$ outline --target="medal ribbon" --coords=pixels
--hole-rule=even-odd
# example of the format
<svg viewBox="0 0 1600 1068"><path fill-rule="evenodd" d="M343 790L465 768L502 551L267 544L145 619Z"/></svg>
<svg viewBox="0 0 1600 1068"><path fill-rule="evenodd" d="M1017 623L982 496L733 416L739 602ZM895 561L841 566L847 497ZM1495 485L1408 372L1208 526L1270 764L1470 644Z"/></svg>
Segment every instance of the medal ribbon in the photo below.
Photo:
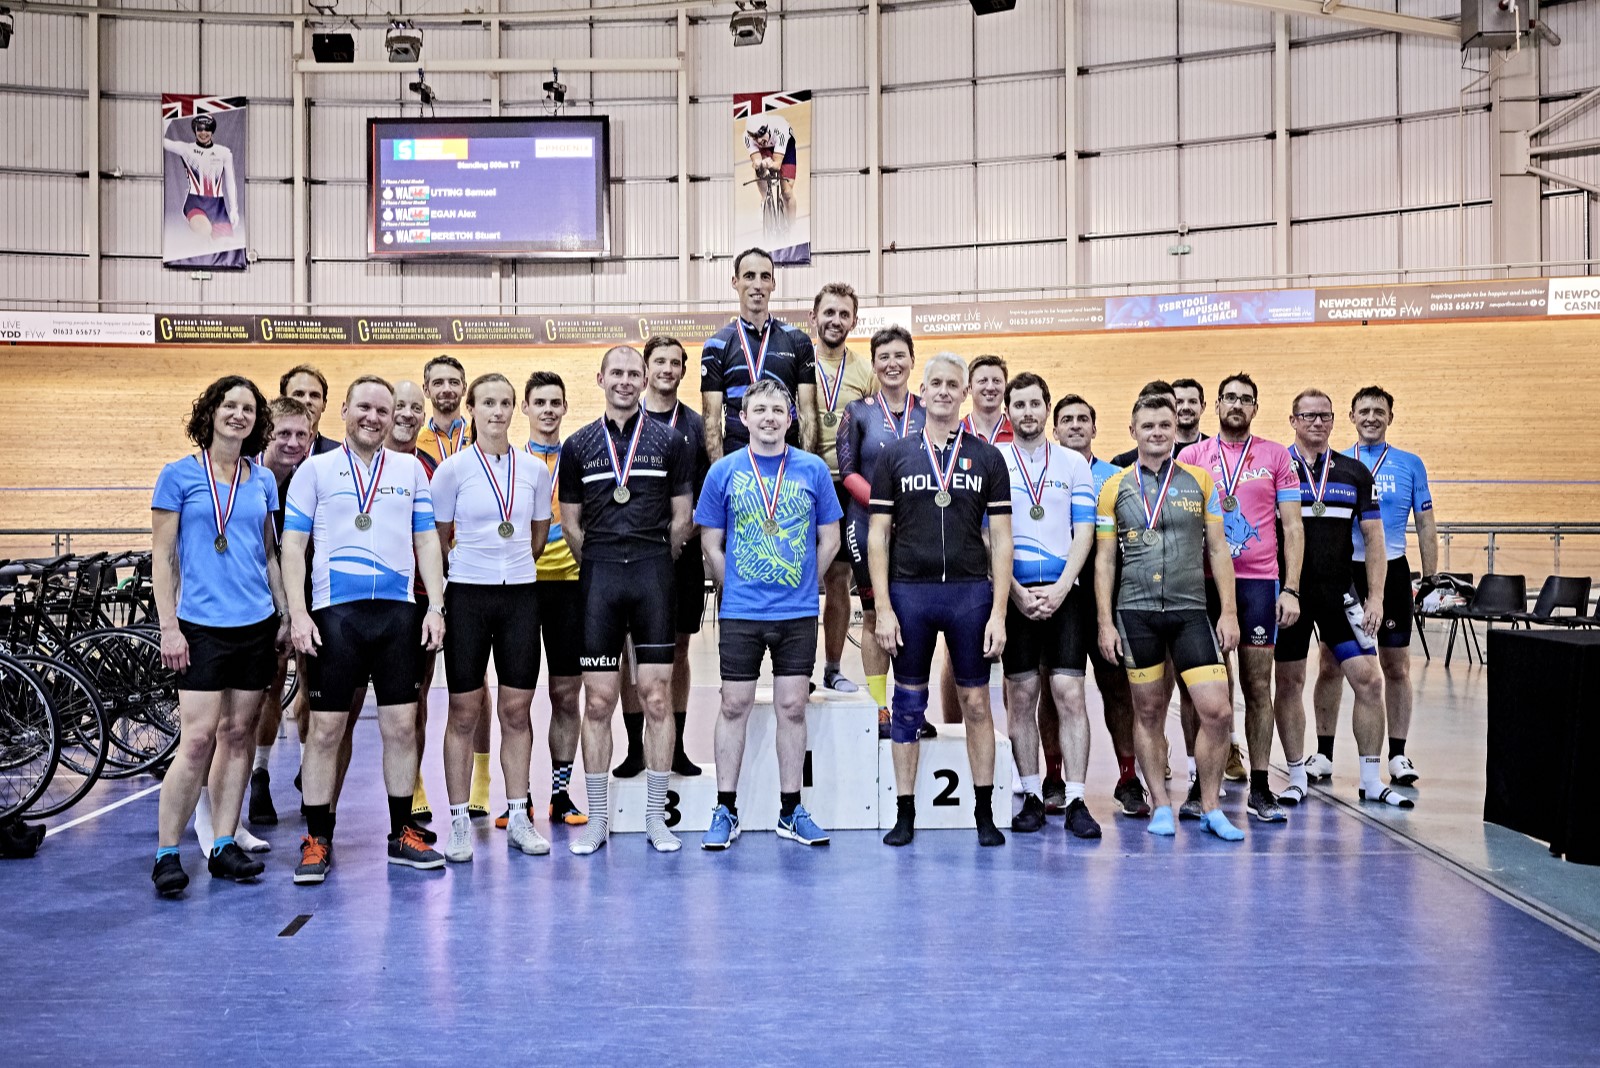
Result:
<svg viewBox="0 0 1600 1068"><path fill-rule="evenodd" d="M1219 468L1223 481L1222 487L1224 496L1234 496L1234 488L1238 483L1247 460L1248 450L1253 442L1253 435L1250 435L1243 444L1238 461L1230 473L1229 468L1223 448L1224 444L1219 436L1217 443L1219 459Z"/></svg>
<svg viewBox="0 0 1600 1068"><path fill-rule="evenodd" d="M878 403L882 410L885 422L898 440L905 437L909 429L910 416L915 405L915 398L907 393L905 412L900 422L897 424L888 403L881 390L877 394Z"/></svg>
<svg viewBox="0 0 1600 1068"><path fill-rule="evenodd" d="M624 487L630 474L639 445L644 424L647 416L641 407L637 413L637 422L626 455L625 462L619 462L617 450L602 415L602 434L608 450L615 480L617 486Z"/></svg>
<svg viewBox="0 0 1600 1068"><path fill-rule="evenodd" d="M922 433L931 467L938 484L939 491L948 493L965 429L958 425L956 436L951 448L950 455L942 470L932 441L928 438L926 428Z"/></svg>
<svg viewBox="0 0 1600 1068"><path fill-rule="evenodd" d="M244 462L242 458L236 459L235 469L230 486L228 502L225 512L221 504L218 484L212 472L209 449L201 449L201 459L206 474L207 486L212 500L218 537L225 536L225 529L235 505Z"/></svg>
<svg viewBox="0 0 1600 1068"><path fill-rule="evenodd" d="M1390 449L1389 445L1385 443L1377 459L1370 467L1370 472L1375 480L1389 453ZM1356 456L1360 459L1362 447L1358 441L1355 450Z"/></svg>
<svg viewBox="0 0 1600 1068"><path fill-rule="evenodd" d="M1002 411L1001 415L987 435L974 424L970 413L963 420L963 426L974 433L985 442L993 442L1006 420L1006 414Z"/></svg>
<svg viewBox="0 0 1600 1068"><path fill-rule="evenodd" d="M817 361L815 368L824 401L826 405L826 411L835 411L838 398L842 389L842 385L848 354L848 349L841 358L839 370L830 387L826 371L821 361Z"/></svg>
<svg viewBox="0 0 1600 1068"><path fill-rule="evenodd" d="M1305 471L1308 485L1311 489L1314 503L1323 503L1332 464L1331 459L1331 452L1324 452L1324 468L1320 480L1314 479L1314 465L1305 459L1303 455L1298 452L1297 447L1291 446L1291 451L1297 461L1301 464Z"/></svg>
<svg viewBox="0 0 1600 1068"><path fill-rule="evenodd" d="M465 419L459 418L453 419L447 431L442 434L430 416L429 427L434 433L442 454L441 461L461 449L467 425Z"/></svg>
<svg viewBox="0 0 1600 1068"><path fill-rule="evenodd" d="M474 444L473 449L478 458L495 497L502 522L510 522L512 510L514 506L515 484L515 449L508 449L507 455L508 465L508 489L502 493L481 445Z"/></svg>
<svg viewBox="0 0 1600 1068"><path fill-rule="evenodd" d="M1140 493L1140 501L1146 520L1146 530L1152 530L1156 527L1178 464L1174 461L1168 461L1168 471L1159 488L1155 505L1153 509L1146 498L1142 473L1142 464L1136 460L1134 466L1138 486Z"/></svg>
<svg viewBox="0 0 1600 1068"><path fill-rule="evenodd" d="M386 450L380 447L373 467L373 474L371 482L364 486L352 451L346 443L343 448L355 488L358 504L358 513L370 515L380 481L385 459Z"/></svg>
<svg viewBox="0 0 1600 1068"><path fill-rule="evenodd" d="M769 317L763 329L759 354L752 358L744 323L742 319L737 324L737 333L740 339L743 356L749 376L749 385L753 386L760 380L764 367L765 359L772 330L772 319Z"/></svg>
<svg viewBox="0 0 1600 1068"><path fill-rule="evenodd" d="M1045 460L1036 485L1029 475L1024 455L1014 441L1010 446L1015 457L1031 502L1035 506L1042 506L1042 499L1048 468L1049 446L1047 442L1044 450Z"/></svg>
<svg viewBox="0 0 1600 1068"><path fill-rule="evenodd" d="M766 519L775 522L775 517L785 473L789 450L787 445L779 464L772 493L769 497L753 451L746 449L750 464L755 477L756 485L762 501Z"/></svg>

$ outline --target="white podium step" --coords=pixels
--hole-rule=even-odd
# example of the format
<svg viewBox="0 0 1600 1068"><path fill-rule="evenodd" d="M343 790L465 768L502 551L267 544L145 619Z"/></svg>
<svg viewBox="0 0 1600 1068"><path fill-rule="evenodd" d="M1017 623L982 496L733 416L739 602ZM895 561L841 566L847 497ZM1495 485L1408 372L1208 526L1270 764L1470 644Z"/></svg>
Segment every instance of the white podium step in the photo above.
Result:
<svg viewBox="0 0 1600 1068"><path fill-rule="evenodd" d="M973 785L967 752L965 724L939 724L937 738L920 741L921 751L915 790L917 830L969 828L975 827ZM1007 828L1011 817L1013 764L1011 740L997 732L995 739L995 764L992 804L996 825ZM879 799L879 827L886 829L894 826L897 811L896 792L891 741L879 742L878 767Z"/></svg>
<svg viewBox="0 0 1600 1068"><path fill-rule="evenodd" d="M807 708L808 753L801 801L826 830L869 829L879 826L877 710L865 694L813 693ZM759 688L750 717L738 788L741 831L775 829L780 805L776 746L776 719L770 688ZM716 768L704 763L702 776L686 778L674 775L669 784L667 823L676 832L705 831L716 802ZM646 777L642 774L634 779L612 781L612 831L618 833L643 832L647 793Z"/></svg>

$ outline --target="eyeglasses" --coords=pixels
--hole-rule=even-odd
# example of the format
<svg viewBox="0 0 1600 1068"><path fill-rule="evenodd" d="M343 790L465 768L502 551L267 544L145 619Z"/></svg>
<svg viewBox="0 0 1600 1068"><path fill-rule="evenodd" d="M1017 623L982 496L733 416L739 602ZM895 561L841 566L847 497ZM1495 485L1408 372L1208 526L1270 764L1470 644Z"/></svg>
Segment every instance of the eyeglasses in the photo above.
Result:
<svg viewBox="0 0 1600 1068"><path fill-rule="evenodd" d="M1250 396L1231 393L1224 393L1218 396L1218 400L1224 405L1236 405L1244 407L1255 406L1257 402L1255 396Z"/></svg>
<svg viewBox="0 0 1600 1068"><path fill-rule="evenodd" d="M1307 413L1296 413L1293 418L1312 423L1331 423L1334 419L1334 414L1331 412L1311 412Z"/></svg>

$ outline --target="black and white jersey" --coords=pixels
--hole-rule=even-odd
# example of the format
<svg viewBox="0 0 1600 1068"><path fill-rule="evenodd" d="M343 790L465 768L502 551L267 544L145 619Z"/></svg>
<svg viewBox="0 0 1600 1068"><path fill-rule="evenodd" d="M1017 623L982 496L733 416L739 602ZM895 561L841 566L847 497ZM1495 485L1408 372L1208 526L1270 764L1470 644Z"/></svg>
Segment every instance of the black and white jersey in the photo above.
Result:
<svg viewBox="0 0 1600 1068"><path fill-rule="evenodd" d="M641 408L620 427L605 417L583 426L562 443L558 492L561 503L581 505L582 555L585 560L625 562L656 557L670 553L671 498L692 495L694 470L682 435L665 423L643 417ZM640 435L626 483L628 492L625 504L616 501L617 475L625 466L636 428Z"/></svg>
<svg viewBox="0 0 1600 1068"><path fill-rule="evenodd" d="M890 444L879 457L872 479L871 513L894 518L890 544L890 579L898 581L950 581L989 578L990 553L982 537L987 516L1012 514L1008 466L997 449L973 435L959 434L930 452L921 433ZM936 500L941 488L934 464L949 472L949 506L939 507Z"/></svg>

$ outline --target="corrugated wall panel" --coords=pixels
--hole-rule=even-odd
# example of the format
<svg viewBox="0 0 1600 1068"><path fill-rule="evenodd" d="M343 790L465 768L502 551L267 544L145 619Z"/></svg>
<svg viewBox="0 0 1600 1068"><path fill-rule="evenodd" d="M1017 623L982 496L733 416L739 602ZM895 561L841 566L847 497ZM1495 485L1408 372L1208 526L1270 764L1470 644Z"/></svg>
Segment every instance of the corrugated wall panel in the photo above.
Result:
<svg viewBox="0 0 1600 1068"><path fill-rule="evenodd" d="M763 43L760 47L734 47L728 27L728 18L726 14L704 21L690 21L691 72L690 93L699 98L730 96L735 93L775 91L807 87L802 71L784 71L792 84L781 86L777 60L781 52L786 31L785 19L769 18Z"/></svg>
<svg viewBox="0 0 1600 1068"><path fill-rule="evenodd" d="M1570 176L1591 186L1600 186L1600 154L1562 158L1549 161L1548 169L1556 173ZM1546 183L1549 189L1562 189L1570 187L1557 183Z"/></svg>
<svg viewBox="0 0 1600 1068"><path fill-rule="evenodd" d="M885 12L880 36L883 48L883 80L889 85L968 78L973 76L973 12L969 4L950 4L894 9Z"/></svg>
<svg viewBox="0 0 1600 1068"><path fill-rule="evenodd" d="M597 23L594 28L593 55L599 58L641 58L662 59L676 57L676 26L669 20L657 23L631 24ZM596 73L594 77L594 94L597 99L673 99L676 93L675 76L670 72Z"/></svg>
<svg viewBox="0 0 1600 1068"><path fill-rule="evenodd" d="M491 35L486 27L456 26L430 26L425 28L421 65L425 70L430 59L481 59L489 57L491 50ZM486 105L491 94L489 75L474 73L429 73L426 80L436 93L442 115L445 105ZM387 92L376 94L376 99L394 98L404 93L410 102L417 99L404 90L404 83L416 78L416 68L397 65L397 76ZM365 76L351 80L365 82Z"/></svg>
<svg viewBox="0 0 1600 1068"><path fill-rule="evenodd" d="M1070 165L1064 161L1042 161L981 166L977 170L978 240L983 241L1012 241L1065 236L1065 168Z"/></svg>
<svg viewBox="0 0 1600 1068"><path fill-rule="evenodd" d="M677 264L673 261L614 261L596 263L594 275L594 301L599 304L646 304L672 298L677 288Z"/></svg>
<svg viewBox="0 0 1600 1068"><path fill-rule="evenodd" d="M1273 229L1265 227L1245 229L1214 231L1189 235L1185 240L1191 245L1192 253L1181 257L1168 257L1182 261L1179 267L1184 278L1196 280L1229 279L1260 279L1272 273ZM1269 283L1254 280L1222 284L1224 288L1248 288Z"/></svg>
<svg viewBox="0 0 1600 1068"><path fill-rule="evenodd" d="M886 292L893 294L928 294L939 295L969 293L976 288L976 256L970 249L950 252L907 252L884 255L883 264Z"/></svg>
<svg viewBox="0 0 1600 1068"><path fill-rule="evenodd" d="M859 93L831 94L813 98L812 166L817 171L846 169L857 170L865 167L867 158L866 143L867 98L864 91Z"/></svg>
<svg viewBox="0 0 1600 1068"><path fill-rule="evenodd" d="M280 312L291 297L290 264L257 264L245 272L214 271L209 281L195 281L186 269L165 269L157 259L107 259L102 262L101 281L102 299L109 303L153 307L225 308L230 312L246 312L277 305Z"/></svg>
<svg viewBox="0 0 1600 1068"><path fill-rule="evenodd" d="M477 308L498 303L498 291L493 280L491 264L472 262L439 264L408 263L401 267L401 298L403 306L417 308Z"/></svg>
<svg viewBox="0 0 1600 1068"><path fill-rule="evenodd" d="M1400 217L1400 264L1405 267L1457 267L1486 263L1492 261L1492 210L1487 206L1475 206L1464 209L1457 208L1407 214ZM1481 273L1467 272L1464 277L1479 277Z"/></svg>
<svg viewBox="0 0 1600 1068"><path fill-rule="evenodd" d="M1397 91L1394 37L1386 35L1315 44L1291 50L1290 67L1290 124L1297 128L1394 115Z"/></svg>
<svg viewBox="0 0 1600 1068"><path fill-rule="evenodd" d="M163 167L162 136L159 104L153 99L102 99L100 106L101 169L108 173L119 168L128 174L152 175L161 173Z"/></svg>
<svg viewBox="0 0 1600 1068"><path fill-rule="evenodd" d="M337 185L313 185L310 189L310 232L312 258L360 258L367 255L366 220L366 191L364 186L341 184Z"/></svg>
<svg viewBox="0 0 1600 1068"><path fill-rule="evenodd" d="M551 59L586 57L590 55L590 30L586 24L512 24L502 29L501 53L508 58L528 58ZM542 82L549 80L549 73L514 73L501 76L502 102L536 103L543 100ZM569 88L569 100L589 100L593 94L590 74L581 72L563 73L562 81Z"/></svg>
<svg viewBox="0 0 1600 1068"><path fill-rule="evenodd" d="M394 117L399 115L398 107L376 107L326 102L309 108L310 176L320 180L358 180L365 183L367 162L367 118L372 117Z"/></svg>
<svg viewBox="0 0 1600 1068"><path fill-rule="evenodd" d="M1063 8L1060 3L1022 3L1011 12L981 17L974 20L974 41L977 73L980 77L1004 74L1060 70L1066 65L1061 53Z"/></svg>
<svg viewBox="0 0 1600 1068"><path fill-rule="evenodd" d="M1089 66L1177 54L1178 38L1176 0L1080 0L1078 6L1080 63Z"/></svg>
<svg viewBox="0 0 1600 1068"><path fill-rule="evenodd" d="M597 107L596 112L610 115L611 139L611 168L614 177L668 177L676 174L676 135L675 106L670 104L644 104L636 105L604 104Z"/></svg>
<svg viewBox="0 0 1600 1068"><path fill-rule="evenodd" d="M1541 71L1545 91L1552 93L1579 90L1600 85L1600 76L1596 70L1596 56L1600 56L1600 3L1591 2L1566 4L1541 11L1541 16L1562 39L1562 45L1554 48L1541 46Z"/></svg>
<svg viewBox="0 0 1600 1068"><path fill-rule="evenodd" d="M1261 222L1272 218L1272 144L1263 140L1186 148L1181 152L1182 222L1192 226Z"/></svg>
<svg viewBox="0 0 1600 1068"><path fill-rule="evenodd" d="M1417 36L1404 36L1399 39L1398 95L1400 113L1406 114L1457 107L1460 101L1462 87L1480 76L1476 73L1463 71L1463 53L1451 42ZM1469 103L1484 100L1484 95L1469 98Z"/></svg>
<svg viewBox="0 0 1600 1068"><path fill-rule="evenodd" d="M690 252L694 255L730 255L738 250L732 248L732 201L733 189L731 180L723 179L712 181L691 183Z"/></svg>
<svg viewBox="0 0 1600 1068"><path fill-rule="evenodd" d="M252 178L290 178L293 172L292 133L293 108L289 105L267 104L252 102L248 109L247 160L248 175ZM363 142L354 149L361 157L364 165L365 147Z"/></svg>
<svg viewBox="0 0 1600 1068"><path fill-rule="evenodd" d="M785 71L804 72L804 84L793 87L820 90L857 88L866 84L864 20L859 14L840 15L785 19L783 40Z"/></svg>
<svg viewBox="0 0 1600 1068"><path fill-rule="evenodd" d="M1082 190L1087 209L1083 217L1087 233L1108 234L1176 227L1179 222L1177 196L1178 150L1168 150L1104 156L1081 161Z"/></svg>
<svg viewBox="0 0 1600 1068"><path fill-rule="evenodd" d="M969 243L975 240L974 171L970 166L906 171L884 175L883 183L883 238L886 244L896 242L912 247L937 244Z"/></svg>
<svg viewBox="0 0 1600 1068"><path fill-rule="evenodd" d="M593 297L593 283L590 265L586 263L540 262L536 263L519 263L515 265L515 288L516 300L524 312L531 312L541 309L592 303Z"/></svg>
<svg viewBox="0 0 1600 1068"><path fill-rule="evenodd" d="M1171 64L1156 67L1111 71L1084 76L1079 80L1080 138L1083 149L1101 149L1167 143L1177 140L1177 109L1176 105L1177 65Z"/></svg>
<svg viewBox="0 0 1600 1068"><path fill-rule="evenodd" d="M292 265L286 262L258 262L245 271L215 271L209 281L187 283L199 291L198 296L187 299L202 301L208 308L225 307L231 312L245 313L261 311L283 312L292 300ZM184 279L188 277L180 272L164 271L168 275L177 274ZM151 270L161 269L152 263Z"/></svg>
<svg viewBox="0 0 1600 1068"><path fill-rule="evenodd" d="M1356 284L1363 281L1388 282L1397 280L1398 256L1398 218L1387 216L1295 224L1291 230L1291 269L1295 275L1311 275L1311 284ZM1343 272L1360 272L1351 278L1327 278L1323 276Z"/></svg>
<svg viewBox="0 0 1600 1068"><path fill-rule="evenodd" d="M992 247L979 249L977 257L977 286L983 290L1002 290L1015 294L1060 287L1066 285L1066 263L1067 247L1057 243ZM1013 373L1023 368L1012 368Z"/></svg>
<svg viewBox="0 0 1600 1068"><path fill-rule="evenodd" d="M1181 51L1186 54L1256 45L1271 45L1273 38L1271 12L1216 0L1181 0L1179 11L1179 36Z"/></svg>
<svg viewBox="0 0 1600 1068"><path fill-rule="evenodd" d="M1291 40L1297 42L1333 35L1359 32L1364 28L1357 24L1330 18L1323 18L1291 16L1289 20L1289 29ZM1359 4L1352 5L1376 10L1395 11L1395 0L1362 0Z"/></svg>
<svg viewBox="0 0 1600 1068"><path fill-rule="evenodd" d="M622 256L676 255L677 242L677 184L662 182L640 182L614 185L612 189L613 231L614 250Z"/></svg>
<svg viewBox="0 0 1600 1068"><path fill-rule="evenodd" d="M1439 18L1457 18L1461 11L1460 0L1399 0L1397 9L1400 13L1422 17Z"/></svg>
<svg viewBox="0 0 1600 1068"><path fill-rule="evenodd" d="M690 150L690 174L725 178L731 173L735 147L731 99L714 99L691 103L689 136Z"/></svg>
<svg viewBox="0 0 1600 1068"><path fill-rule="evenodd" d="M109 255L157 255L161 246L161 183L153 179L141 180L108 180L101 183L102 232L101 237L103 253Z"/></svg>
<svg viewBox="0 0 1600 1068"><path fill-rule="evenodd" d="M379 308L393 308L399 304L401 297L400 265L383 262L314 262L309 267L311 298L318 308L330 312L344 311L364 312Z"/></svg>
<svg viewBox="0 0 1600 1068"><path fill-rule="evenodd" d="M973 157L973 88L969 84L942 88L886 93L883 98L883 164L890 167L967 160Z"/></svg>
<svg viewBox="0 0 1600 1068"><path fill-rule="evenodd" d="M1181 105L1180 134L1184 140L1201 139L1270 132L1272 128L1272 56L1268 54L1249 54L1184 63L1179 69L1179 89Z"/></svg>
<svg viewBox="0 0 1600 1068"><path fill-rule="evenodd" d="M248 192L246 225L248 248L259 256L268 259L292 259L293 201L293 190L290 185L279 183L251 183Z"/></svg>
<svg viewBox="0 0 1600 1068"><path fill-rule="evenodd" d="M5 52L0 67L0 80L11 84L58 88L81 89L86 85L83 74L83 50L86 19L75 16L45 14L28 11L14 13L16 42ZM108 20L102 20L102 39L106 37ZM106 55L102 52L102 78L105 71Z"/></svg>
<svg viewBox="0 0 1600 1068"><path fill-rule="evenodd" d="M867 247L866 222L867 176L856 174L818 176L813 181L812 230L813 250L861 249Z"/></svg>
<svg viewBox="0 0 1600 1068"><path fill-rule="evenodd" d="M1166 251L1173 241L1165 236L1152 236L1088 241L1086 248L1089 277L1097 283L1164 283L1178 280L1180 276L1180 258L1172 256ZM1150 287L1158 291L1170 287L1158 284ZM1149 291L1141 285L1140 291Z"/></svg>
<svg viewBox="0 0 1600 1068"><path fill-rule="evenodd" d="M41 168L79 170L85 167L83 144L84 115L88 105L86 98L5 92L0 92L0 129L5 133L0 139L0 165Z"/></svg>
<svg viewBox="0 0 1600 1068"><path fill-rule="evenodd" d="M119 17L102 20L101 71L102 89L108 92L178 93L229 92L226 87L208 87L200 84L199 57L199 23L156 21Z"/></svg>
<svg viewBox="0 0 1600 1068"><path fill-rule="evenodd" d="M1482 199L1490 196L1489 132L1490 116L1485 112L1401 123L1399 127L1399 167L1402 183L1402 203L1407 206L1440 204L1467 199Z"/></svg>
<svg viewBox="0 0 1600 1068"><path fill-rule="evenodd" d="M1010 80L977 84L975 91L976 123L976 152L979 159L1057 153L1065 149L1062 131L1061 99L1062 77Z"/></svg>
<svg viewBox="0 0 1600 1068"><path fill-rule="evenodd" d="M1543 253L1545 259L1556 261L1571 261L1588 259L1593 255L1589 238L1590 218L1596 207L1585 194L1545 197L1542 206ZM1547 273L1553 276L1573 275L1582 276L1592 273L1588 268L1581 266L1550 268Z"/></svg>
<svg viewBox="0 0 1600 1068"><path fill-rule="evenodd" d="M811 301L822 285L835 281L843 281L859 287L867 272L867 256L860 254L814 254L810 266L778 269L777 297L784 303L776 315L784 320L809 330L808 315ZM737 301L729 284L724 278L723 287L729 298L727 306L730 317L737 308ZM724 262L720 265L723 276L731 275L731 264Z"/></svg>
<svg viewBox="0 0 1600 1068"><path fill-rule="evenodd" d="M0 204L30 206L30 210L10 211L0 242L7 250L34 252L71 252L83 250L83 218L84 180L74 177L0 173Z"/></svg>
<svg viewBox="0 0 1600 1068"><path fill-rule="evenodd" d="M292 95L292 78L288 58L293 50L294 38L291 27L285 26L259 25L209 22L204 24L201 40L201 82L207 92L284 100Z"/></svg>
<svg viewBox="0 0 1600 1068"><path fill-rule="evenodd" d="M308 75L306 79L306 95L315 102L346 100L358 101L394 100L405 93L404 81L416 79L416 67L397 67L393 73L370 74ZM384 39L386 30L381 26L347 27L342 30L354 36L356 59L364 61L384 60L387 55ZM423 50L424 68L432 44L431 33L425 37ZM311 51L307 41L306 52Z"/></svg>
<svg viewBox="0 0 1600 1068"><path fill-rule="evenodd" d="M1400 202L1397 166L1397 133L1394 125L1385 125L1316 133L1291 139L1291 211L1295 217L1318 216L1394 207Z"/></svg>
<svg viewBox="0 0 1600 1068"><path fill-rule="evenodd" d="M294 0L207 0L204 9L209 11L238 12L265 14L294 14L304 10L309 12L309 7L303 7Z"/></svg>
<svg viewBox="0 0 1600 1068"><path fill-rule="evenodd" d="M0 293L7 308L21 310L33 309L42 310L62 307L73 308L72 302L83 300L88 295L91 264L83 257L0 255ZM81 307L77 310L94 310Z"/></svg>

